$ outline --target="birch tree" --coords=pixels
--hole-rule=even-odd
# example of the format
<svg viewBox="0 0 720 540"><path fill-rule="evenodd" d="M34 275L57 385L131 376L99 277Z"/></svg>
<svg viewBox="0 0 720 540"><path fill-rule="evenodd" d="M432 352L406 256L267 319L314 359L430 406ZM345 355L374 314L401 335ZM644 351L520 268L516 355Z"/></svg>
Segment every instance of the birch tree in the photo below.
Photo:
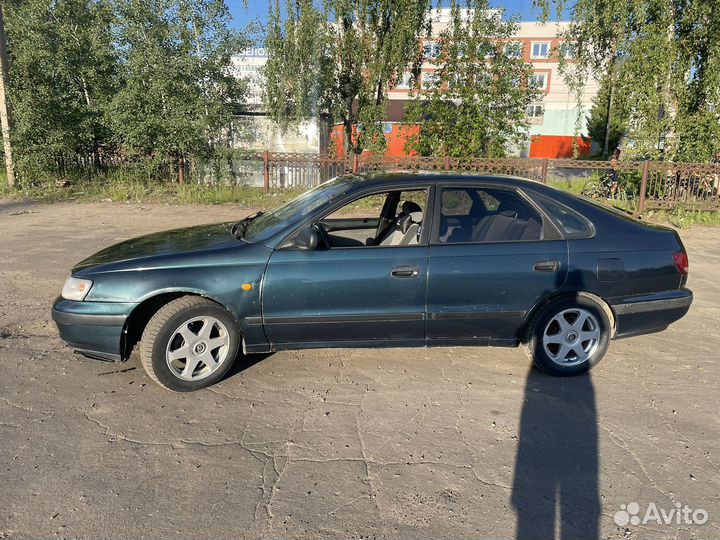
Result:
<svg viewBox="0 0 720 540"><path fill-rule="evenodd" d="M538 94L533 82L531 67L515 54L506 54L504 44L517 32L517 22L503 20L498 12L490 11L486 1L461 2L452 0L450 21L439 37L441 51L434 63L436 70L428 85L425 80L415 82L415 98L409 108L406 121L418 124L420 129L409 141L407 148L423 155L462 157L503 157L514 147L524 144L528 137L527 107Z"/></svg>
<svg viewBox="0 0 720 540"><path fill-rule="evenodd" d="M346 154L359 154L366 148L382 152L385 143L382 128L388 91L408 69L418 69L421 58L420 37L428 32L430 0L325 0L319 6L311 0L290 0L285 4L275 0L271 4L267 40L269 59L265 72L267 80L266 104L271 117L281 126L286 127L325 114L342 124Z"/></svg>

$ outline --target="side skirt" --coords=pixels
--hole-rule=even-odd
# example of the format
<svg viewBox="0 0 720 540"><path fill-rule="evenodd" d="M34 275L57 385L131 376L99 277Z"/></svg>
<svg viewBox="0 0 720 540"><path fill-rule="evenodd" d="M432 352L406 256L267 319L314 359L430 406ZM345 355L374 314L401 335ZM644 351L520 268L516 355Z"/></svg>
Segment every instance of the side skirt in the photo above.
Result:
<svg viewBox="0 0 720 540"><path fill-rule="evenodd" d="M294 343L278 343L272 345L272 351L334 348L424 348L458 346L466 346L517 347L521 342L517 339L499 339L489 338L467 339L440 339L426 340L373 340L351 341L312 342ZM267 352L265 351L251 351L248 347L248 352Z"/></svg>

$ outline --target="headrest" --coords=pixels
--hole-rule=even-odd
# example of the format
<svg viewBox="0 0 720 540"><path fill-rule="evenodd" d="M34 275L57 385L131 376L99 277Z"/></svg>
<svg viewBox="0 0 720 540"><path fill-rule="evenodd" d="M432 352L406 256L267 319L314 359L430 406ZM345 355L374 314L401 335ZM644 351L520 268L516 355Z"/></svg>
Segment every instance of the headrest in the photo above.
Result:
<svg viewBox="0 0 720 540"><path fill-rule="evenodd" d="M406 201L402 203L401 209L402 213L406 214L410 214L416 212L422 212L422 208L416 203L411 201Z"/></svg>
<svg viewBox="0 0 720 540"><path fill-rule="evenodd" d="M421 223L423 214L420 212L414 212L407 215L401 217L398 221L398 226L403 234L406 233L412 224L417 224Z"/></svg>

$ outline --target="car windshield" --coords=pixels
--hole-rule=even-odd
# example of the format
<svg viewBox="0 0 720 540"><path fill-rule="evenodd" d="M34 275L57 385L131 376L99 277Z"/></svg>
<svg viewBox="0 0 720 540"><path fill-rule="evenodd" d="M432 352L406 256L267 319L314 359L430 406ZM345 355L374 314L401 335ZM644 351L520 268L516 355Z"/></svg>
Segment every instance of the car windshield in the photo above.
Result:
<svg viewBox="0 0 720 540"><path fill-rule="evenodd" d="M258 216L248 223L244 234L243 239L249 242L263 241L278 232L288 224L296 222L325 204L330 202L347 191L352 183L346 179L335 179L319 186L305 193L299 197L273 210Z"/></svg>

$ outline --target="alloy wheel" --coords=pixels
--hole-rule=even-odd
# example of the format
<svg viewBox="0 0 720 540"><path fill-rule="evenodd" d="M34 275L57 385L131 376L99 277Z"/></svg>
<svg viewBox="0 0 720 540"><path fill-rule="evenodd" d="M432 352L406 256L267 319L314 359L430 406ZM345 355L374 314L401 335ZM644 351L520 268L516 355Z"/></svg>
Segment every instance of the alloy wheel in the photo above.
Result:
<svg viewBox="0 0 720 540"><path fill-rule="evenodd" d="M600 325L596 316L587 310L579 308L574 308L561 311L552 318L545 327L542 337L543 345L545 352L552 361L562 366L574 366L589 360L598 349L601 335Z"/></svg>
<svg viewBox="0 0 720 540"><path fill-rule="evenodd" d="M230 338L227 328L219 319L211 316L202 316L193 318L183 323L173 332L166 349L166 361L171 372L178 378L188 381L195 381L206 378L216 371L223 363L229 350Z"/></svg>

